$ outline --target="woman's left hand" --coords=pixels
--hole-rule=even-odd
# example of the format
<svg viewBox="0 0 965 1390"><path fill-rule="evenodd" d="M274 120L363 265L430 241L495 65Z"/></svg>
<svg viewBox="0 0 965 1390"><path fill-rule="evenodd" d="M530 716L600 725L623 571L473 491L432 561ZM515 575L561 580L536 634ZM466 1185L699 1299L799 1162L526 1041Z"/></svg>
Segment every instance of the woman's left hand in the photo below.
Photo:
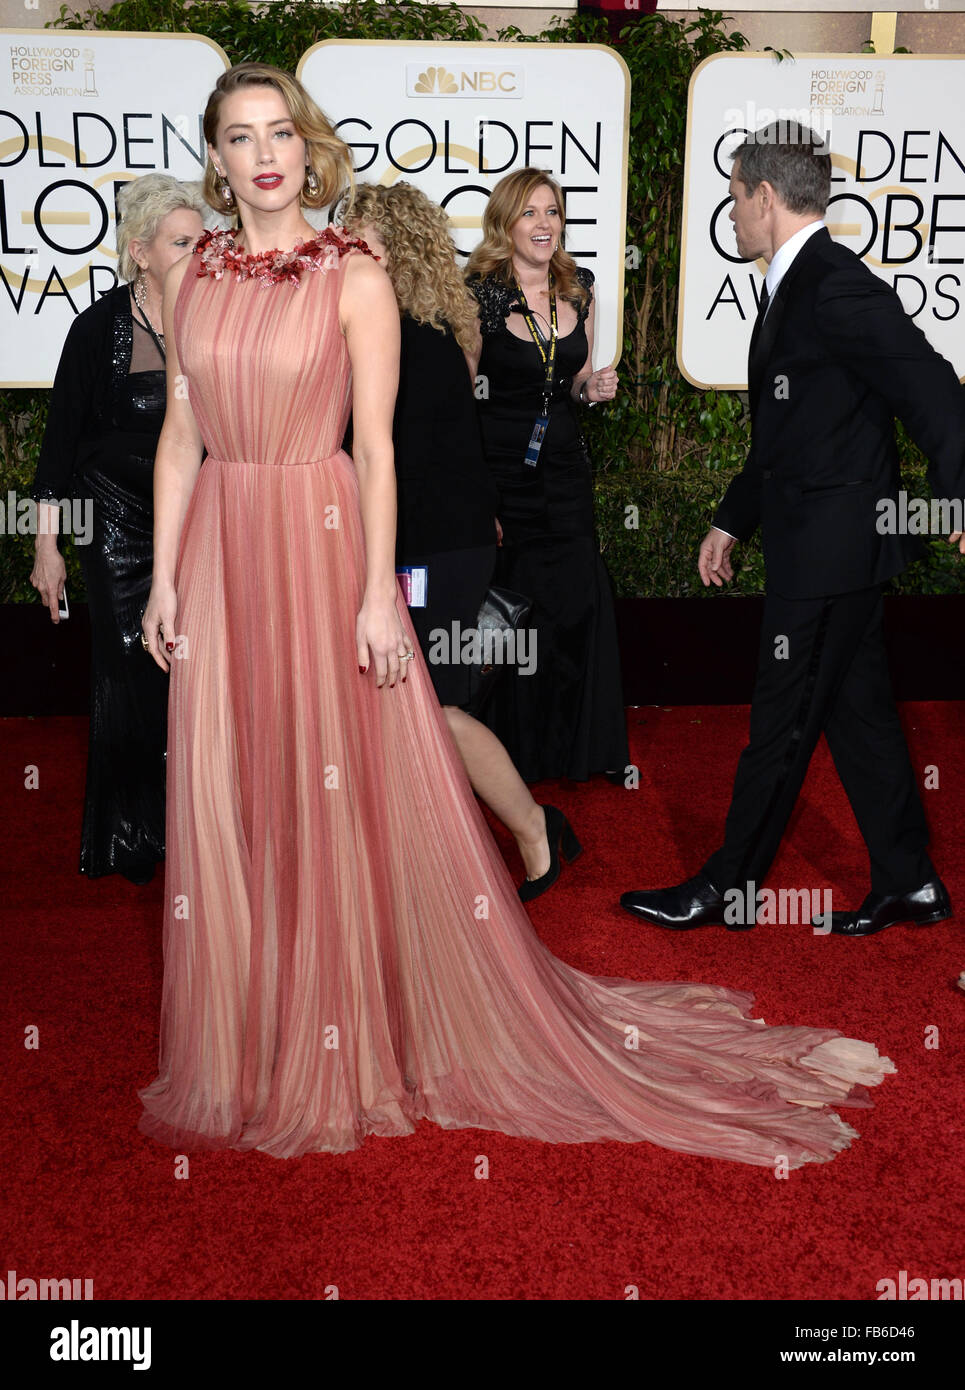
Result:
<svg viewBox="0 0 965 1390"><path fill-rule="evenodd" d="M591 401L599 402L612 400L615 395L619 379L614 367L605 367L591 373L584 383L585 397Z"/></svg>
<svg viewBox="0 0 965 1390"><path fill-rule="evenodd" d="M365 671L374 663L377 685L381 687L387 683L391 688L399 678L405 681L409 662L415 657L411 642L403 627L395 603L388 600L380 602L365 599L357 617L357 654L360 671Z"/></svg>

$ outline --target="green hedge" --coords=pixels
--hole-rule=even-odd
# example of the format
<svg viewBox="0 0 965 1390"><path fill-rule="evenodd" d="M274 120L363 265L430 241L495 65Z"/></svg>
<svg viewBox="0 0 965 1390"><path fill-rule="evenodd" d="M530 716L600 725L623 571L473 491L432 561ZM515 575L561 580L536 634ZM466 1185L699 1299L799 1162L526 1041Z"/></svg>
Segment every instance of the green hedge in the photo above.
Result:
<svg viewBox="0 0 965 1390"><path fill-rule="evenodd" d="M674 471L637 470L597 473L595 489L598 527L602 551L619 597L688 597L720 592L736 595L758 595L764 593L764 565L758 537L735 550L735 579L723 590L705 589L696 571L697 550L730 473L695 469ZM937 537L927 540L927 556L890 584L890 592L906 594L939 594L962 593L964 564L956 548ZM903 482L909 496L930 497L923 464L910 463L905 469ZM637 514L627 512L628 507L637 507Z"/></svg>
<svg viewBox="0 0 965 1390"><path fill-rule="evenodd" d="M710 53L746 49L744 36L723 32L721 12L701 10L696 19L673 20L657 15L642 16L623 30L617 46L632 76L627 221L628 262L620 391L613 407L585 412L586 431L595 463L597 513L601 547L620 596L682 596L707 594L695 573L696 552L716 505L747 452L749 428L740 394L695 390L680 376L675 363L676 311L688 81L695 66ZM386 6L365 0L335 6L308 0L249 6L237 0L121 0L109 10L78 13L63 7L56 27L143 31L196 32L217 41L233 62L256 58L293 70L306 49L325 38L439 39L482 41L485 36L477 20L454 5L423 5L404 0ZM0 501L12 490L22 494L30 486L44 423L47 391L0 391ZM965 592L965 572L946 543L931 540L928 561L914 567L892 587L903 593ZM35 598L27 579L32 563L32 537L20 537L0 544L0 602ZM608 42L606 22L579 14L559 19L532 40L512 25L497 35L502 42ZM758 546L741 546L734 593L755 594L763 592L763 566ZM907 441L901 442L908 492L927 496L922 459ZM75 599L84 591L75 555L68 553L68 582ZM628 507L637 507L637 527L627 527Z"/></svg>

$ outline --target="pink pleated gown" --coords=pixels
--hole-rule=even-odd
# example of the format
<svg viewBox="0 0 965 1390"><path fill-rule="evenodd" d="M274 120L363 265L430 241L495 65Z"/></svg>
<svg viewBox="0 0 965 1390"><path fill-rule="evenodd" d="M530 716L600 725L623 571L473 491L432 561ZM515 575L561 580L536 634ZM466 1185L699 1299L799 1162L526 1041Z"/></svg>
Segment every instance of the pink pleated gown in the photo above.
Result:
<svg viewBox="0 0 965 1390"><path fill-rule="evenodd" d="M866 1089L895 1068L870 1045L819 1027L769 1027L748 1015L753 995L707 984L641 982L590 977L555 958L537 937L476 803L420 656L411 662L407 682L383 688L358 670L354 630L365 583L365 547L354 463L340 447L351 406L350 362L337 311L344 268L360 244L332 230L304 248L301 275L275 283L218 272L232 238L201 239L182 285L175 312L176 349L207 450L183 529L177 576L178 637L170 688L166 894L159 1077L142 1091L142 1132L180 1149L228 1147L285 1156L352 1150L369 1135L405 1136L422 1120L556 1142L644 1140L674 1150L767 1166L829 1160L857 1135L830 1106L870 1107ZM401 592L398 611L417 649Z"/></svg>

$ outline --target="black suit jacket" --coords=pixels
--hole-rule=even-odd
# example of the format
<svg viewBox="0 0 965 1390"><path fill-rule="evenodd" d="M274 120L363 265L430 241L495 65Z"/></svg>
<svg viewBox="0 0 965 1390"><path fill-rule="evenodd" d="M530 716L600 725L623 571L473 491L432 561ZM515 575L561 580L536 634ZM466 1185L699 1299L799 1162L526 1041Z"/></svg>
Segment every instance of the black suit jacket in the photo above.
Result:
<svg viewBox="0 0 965 1390"><path fill-rule="evenodd" d="M744 468L733 480L715 515L714 525L746 541L760 524L769 590L796 600L858 590L890 579L921 554L916 536L880 534L878 501L897 498L901 485L894 422L897 415L929 460L929 480L934 496L965 499L965 392L951 364L935 351L903 308L897 294L823 228L808 238L782 279L751 351L748 370L753 442Z"/></svg>

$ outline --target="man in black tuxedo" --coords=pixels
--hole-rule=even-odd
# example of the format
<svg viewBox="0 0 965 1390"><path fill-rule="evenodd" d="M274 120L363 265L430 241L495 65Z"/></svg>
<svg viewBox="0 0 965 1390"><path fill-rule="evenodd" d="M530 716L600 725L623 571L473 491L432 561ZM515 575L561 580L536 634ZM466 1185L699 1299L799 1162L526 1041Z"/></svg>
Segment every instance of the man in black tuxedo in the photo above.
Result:
<svg viewBox="0 0 965 1390"><path fill-rule="evenodd" d="M894 425L896 414L930 461L929 479L935 498L965 498L965 394L954 370L906 314L898 297L849 250L833 242L822 220L830 191L831 155L812 131L783 122L748 137L735 153L730 186L738 251L748 261L762 256L769 264L748 358L752 440L747 462L728 488L699 552L699 570L705 585L732 579L731 548L761 527L768 584L747 746L740 759L722 845L694 878L671 889L624 893L621 906L648 921L678 930L714 923L745 930L755 923L756 901L731 911L748 884L761 885L773 860L822 731L869 851L872 890L858 910L832 913L831 932L862 937L900 922L933 923L951 916L950 899L927 854L927 824L890 687L882 631L882 586L919 555L920 541L906 535L882 534L883 499L898 503L899 471ZM948 538L965 554L965 539L958 530Z"/></svg>

